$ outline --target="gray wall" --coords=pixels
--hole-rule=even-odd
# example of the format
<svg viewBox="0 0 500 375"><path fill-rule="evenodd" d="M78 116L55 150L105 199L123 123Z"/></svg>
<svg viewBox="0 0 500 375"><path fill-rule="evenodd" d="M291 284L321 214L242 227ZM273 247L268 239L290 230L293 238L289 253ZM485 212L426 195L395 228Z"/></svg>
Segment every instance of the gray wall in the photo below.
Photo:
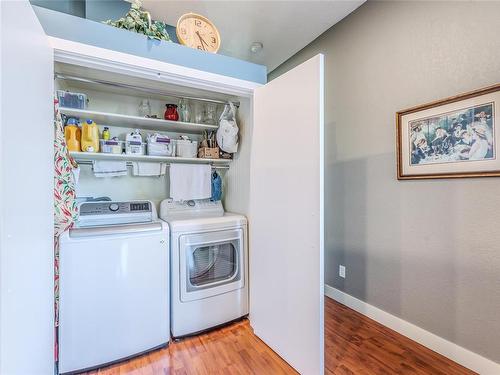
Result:
<svg viewBox="0 0 500 375"><path fill-rule="evenodd" d="M270 74L271 79L319 52L326 54L326 202L327 224L326 283L499 363L500 361L500 214L500 178L493 178L397 182L396 177L395 144L395 111L500 82L500 2L393 2L369 1ZM345 280L338 277L338 264L347 265L347 276Z"/></svg>

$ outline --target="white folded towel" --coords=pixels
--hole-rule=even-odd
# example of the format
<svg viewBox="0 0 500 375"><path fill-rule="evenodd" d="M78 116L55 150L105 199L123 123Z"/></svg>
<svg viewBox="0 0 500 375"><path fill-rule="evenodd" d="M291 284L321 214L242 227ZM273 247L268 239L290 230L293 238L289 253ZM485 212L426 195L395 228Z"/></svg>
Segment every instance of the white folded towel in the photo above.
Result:
<svg viewBox="0 0 500 375"><path fill-rule="evenodd" d="M160 176L165 175L167 166L165 163L147 162L132 162L132 174L135 176Z"/></svg>
<svg viewBox="0 0 500 375"><path fill-rule="evenodd" d="M93 169L95 177L110 177L123 176L127 175L127 167L125 161L93 161Z"/></svg>
<svg viewBox="0 0 500 375"><path fill-rule="evenodd" d="M170 165L170 197L175 201L182 201L196 199L203 199L210 198L211 194L211 165L174 164L174 163Z"/></svg>

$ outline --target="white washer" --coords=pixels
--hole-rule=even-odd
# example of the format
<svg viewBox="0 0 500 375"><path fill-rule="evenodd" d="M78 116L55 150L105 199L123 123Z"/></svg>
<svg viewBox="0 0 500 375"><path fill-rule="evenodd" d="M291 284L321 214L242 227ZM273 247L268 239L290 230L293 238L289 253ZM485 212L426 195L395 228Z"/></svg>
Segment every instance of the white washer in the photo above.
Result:
<svg viewBox="0 0 500 375"><path fill-rule="evenodd" d="M169 236L168 225L157 218L154 205L148 201L129 202L88 202L80 205L80 216L77 227L66 232L60 237L60 268L59 373L72 373L99 367L164 346L169 342Z"/></svg>
<svg viewBox="0 0 500 375"><path fill-rule="evenodd" d="M182 202L178 202L168 199L161 202L160 217L168 223L170 228L171 258L171 331L174 338L195 334L240 318L248 315L248 266L247 221L244 216L225 212L220 201L201 200Z"/></svg>

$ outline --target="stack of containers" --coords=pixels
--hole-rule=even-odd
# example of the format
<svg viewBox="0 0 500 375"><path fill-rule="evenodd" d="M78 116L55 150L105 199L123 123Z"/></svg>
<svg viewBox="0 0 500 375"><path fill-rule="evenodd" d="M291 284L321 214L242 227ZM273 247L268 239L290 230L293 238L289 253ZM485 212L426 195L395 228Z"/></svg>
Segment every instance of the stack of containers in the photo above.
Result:
<svg viewBox="0 0 500 375"><path fill-rule="evenodd" d="M174 140L171 140L168 136L159 134L157 132L153 134L149 134L147 138L147 151L148 155L157 156L175 156L175 144Z"/></svg>

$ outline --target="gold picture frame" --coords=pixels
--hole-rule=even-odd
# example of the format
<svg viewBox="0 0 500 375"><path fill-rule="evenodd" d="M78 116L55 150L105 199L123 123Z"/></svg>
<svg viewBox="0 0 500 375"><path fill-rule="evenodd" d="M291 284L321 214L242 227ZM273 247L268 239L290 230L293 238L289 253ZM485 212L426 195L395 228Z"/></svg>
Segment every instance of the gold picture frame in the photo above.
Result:
<svg viewBox="0 0 500 375"><path fill-rule="evenodd" d="M491 177L500 176L500 129L496 129L500 124L500 83L495 85L396 112L396 142L397 176L398 180L479 177Z"/></svg>

